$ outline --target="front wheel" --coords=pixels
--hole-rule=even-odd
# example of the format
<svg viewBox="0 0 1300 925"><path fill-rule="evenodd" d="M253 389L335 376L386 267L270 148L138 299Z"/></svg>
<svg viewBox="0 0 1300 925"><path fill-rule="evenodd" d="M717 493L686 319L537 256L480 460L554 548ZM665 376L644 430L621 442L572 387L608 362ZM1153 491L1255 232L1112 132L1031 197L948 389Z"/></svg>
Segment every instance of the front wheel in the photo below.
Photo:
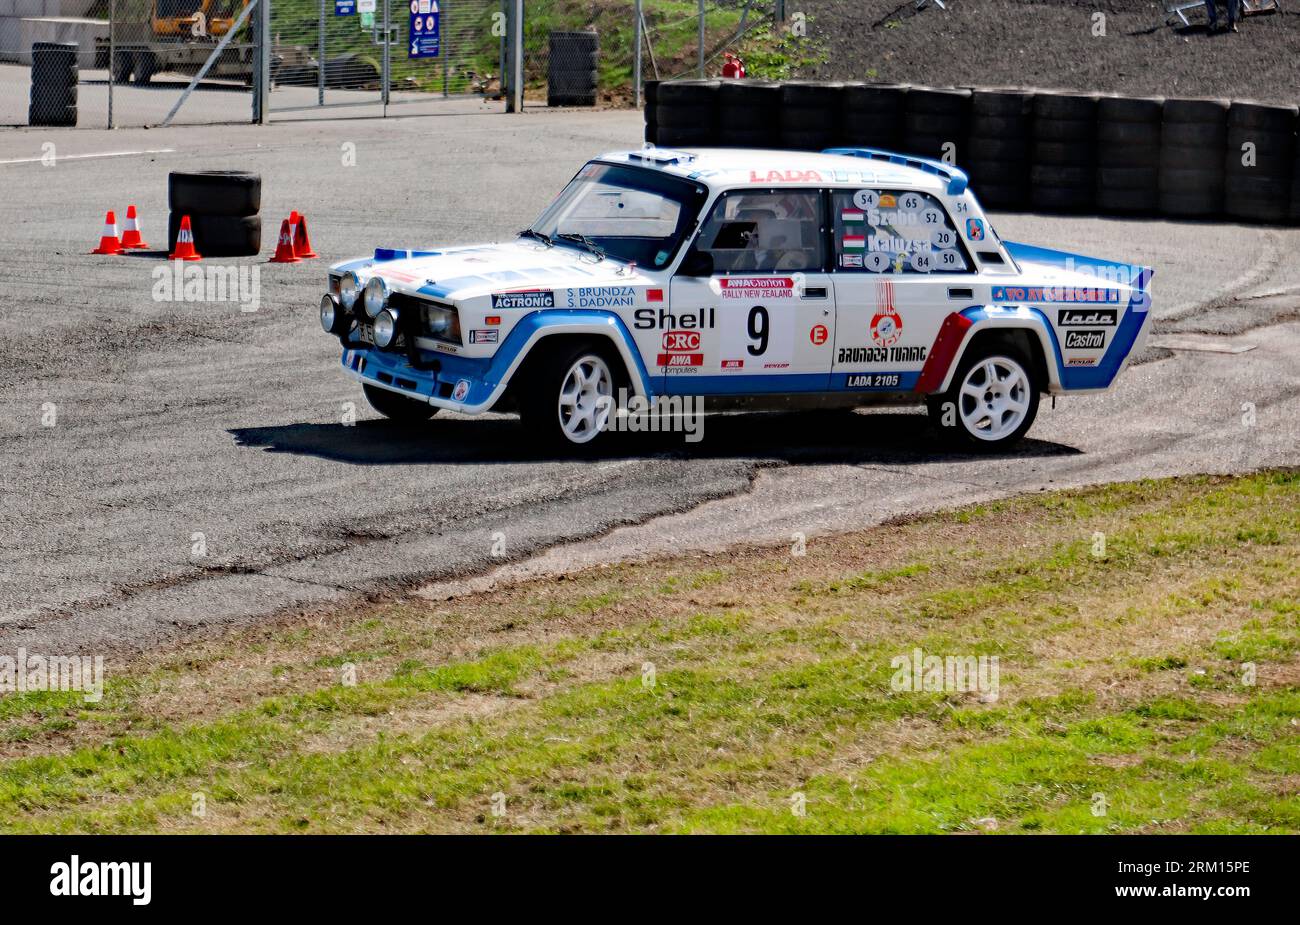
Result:
<svg viewBox="0 0 1300 925"><path fill-rule="evenodd" d="M1021 352L1008 344L991 344L969 353L963 360L949 390L928 399L927 404L932 421L942 434L968 449L991 451L1004 449L1019 441L1029 429L1036 416L1040 395L1028 362Z"/></svg>
<svg viewBox="0 0 1300 925"><path fill-rule="evenodd" d="M430 404L398 394L394 392L365 383L363 389L367 400L373 409L393 421L410 424L424 422L431 418L438 410Z"/></svg>
<svg viewBox="0 0 1300 925"><path fill-rule="evenodd" d="M610 416L615 410L618 363L602 347L588 343L557 348L540 357L529 373L520 396L520 414L525 425L543 445L571 449L587 448L605 442L599 439L608 428Z"/></svg>

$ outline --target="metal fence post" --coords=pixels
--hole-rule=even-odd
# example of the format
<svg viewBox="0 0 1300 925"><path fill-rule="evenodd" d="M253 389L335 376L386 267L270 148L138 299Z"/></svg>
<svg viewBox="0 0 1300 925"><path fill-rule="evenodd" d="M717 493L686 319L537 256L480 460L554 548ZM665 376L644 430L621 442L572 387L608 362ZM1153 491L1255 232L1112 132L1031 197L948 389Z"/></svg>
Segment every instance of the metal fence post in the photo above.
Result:
<svg viewBox="0 0 1300 925"><path fill-rule="evenodd" d="M325 93L326 25L326 6L327 0L320 0L319 22L318 61L318 105L323 106Z"/></svg>
<svg viewBox="0 0 1300 925"><path fill-rule="evenodd" d="M698 77L703 80L705 76L705 18L706 14L705 9L705 0L699 0L698 43Z"/></svg>
<svg viewBox="0 0 1300 925"><path fill-rule="evenodd" d="M384 6L384 45L382 59L382 94L383 116L386 117L390 97L391 77L391 58L392 38L391 15L392 0L383 0Z"/></svg>
<svg viewBox="0 0 1300 925"><path fill-rule="evenodd" d="M116 0L110 0L109 42L108 46L109 50L108 65L109 74L108 79L107 120L107 129L113 129L113 99L114 77L115 39Z"/></svg>
<svg viewBox="0 0 1300 925"><path fill-rule="evenodd" d="M254 76L252 121L256 124L266 124L268 115L270 79L270 38L271 0L254 0L257 6L257 18L253 29L254 39Z"/></svg>
<svg viewBox="0 0 1300 925"><path fill-rule="evenodd" d="M643 38L642 27L643 19L642 0L635 0L635 20L634 27L635 47L633 80L634 84L634 107L640 109L642 105L642 42Z"/></svg>
<svg viewBox="0 0 1300 925"><path fill-rule="evenodd" d="M510 34L509 45L510 70L509 93L507 100L507 112L522 112L524 107L523 42L524 20L524 7L523 0L512 0L510 22L508 29Z"/></svg>

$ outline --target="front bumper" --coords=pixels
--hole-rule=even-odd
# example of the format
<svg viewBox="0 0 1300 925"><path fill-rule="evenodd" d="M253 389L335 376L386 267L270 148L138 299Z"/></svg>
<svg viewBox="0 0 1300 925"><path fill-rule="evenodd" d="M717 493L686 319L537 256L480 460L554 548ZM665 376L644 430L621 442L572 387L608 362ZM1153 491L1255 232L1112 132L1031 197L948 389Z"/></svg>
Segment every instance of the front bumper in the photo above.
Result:
<svg viewBox="0 0 1300 925"><path fill-rule="evenodd" d="M342 351L341 362L345 373L362 383L379 387L440 408L471 414L476 414L488 410L498 397L499 384L488 380L490 361L448 355L435 355L422 365L429 368L415 370L404 355L351 344Z"/></svg>

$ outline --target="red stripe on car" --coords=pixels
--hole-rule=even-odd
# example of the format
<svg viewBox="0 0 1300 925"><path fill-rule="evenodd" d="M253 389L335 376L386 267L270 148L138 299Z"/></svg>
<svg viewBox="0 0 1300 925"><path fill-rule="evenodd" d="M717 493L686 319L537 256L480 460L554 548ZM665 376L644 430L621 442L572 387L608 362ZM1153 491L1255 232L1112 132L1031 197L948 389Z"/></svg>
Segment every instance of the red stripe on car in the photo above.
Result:
<svg viewBox="0 0 1300 925"><path fill-rule="evenodd" d="M953 312L946 317L931 348L914 390L919 393L932 393L939 390L950 367L954 360L967 331L973 323L970 319L959 313Z"/></svg>

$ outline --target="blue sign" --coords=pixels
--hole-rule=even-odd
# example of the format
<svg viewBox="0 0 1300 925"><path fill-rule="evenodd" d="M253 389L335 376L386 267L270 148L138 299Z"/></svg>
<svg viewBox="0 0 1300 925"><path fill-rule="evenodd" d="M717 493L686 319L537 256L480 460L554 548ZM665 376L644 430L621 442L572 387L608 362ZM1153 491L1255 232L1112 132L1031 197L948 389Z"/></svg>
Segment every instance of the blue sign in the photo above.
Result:
<svg viewBox="0 0 1300 925"><path fill-rule="evenodd" d="M339 16L348 16L353 15L356 11L356 0L335 0L334 5L334 15Z"/></svg>
<svg viewBox="0 0 1300 925"><path fill-rule="evenodd" d="M413 59L439 56L439 12L437 0L410 0L410 11L408 31L408 58Z"/></svg>

